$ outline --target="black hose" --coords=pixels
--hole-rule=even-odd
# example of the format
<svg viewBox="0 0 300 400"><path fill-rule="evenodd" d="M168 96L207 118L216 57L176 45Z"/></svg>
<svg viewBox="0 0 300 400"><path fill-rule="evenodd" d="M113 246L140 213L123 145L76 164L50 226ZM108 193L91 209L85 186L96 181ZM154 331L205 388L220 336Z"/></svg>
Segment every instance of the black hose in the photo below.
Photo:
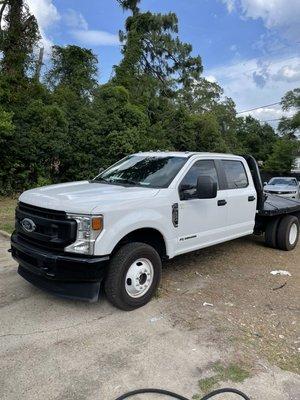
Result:
<svg viewBox="0 0 300 400"><path fill-rule="evenodd" d="M190 400L185 397L167 390L151 388L146 388L148 389L138 389L127 393L122 395L115 400L123 400L128 398L139 394L154 393L163 395L171 397L175 399L182 400ZM238 395L241 397L245 400L250 400L250 398L239 390L232 388L222 388L224 389L219 389L212 392L206 395L202 398L199 400L207 400L213 397L222 393L233 393Z"/></svg>

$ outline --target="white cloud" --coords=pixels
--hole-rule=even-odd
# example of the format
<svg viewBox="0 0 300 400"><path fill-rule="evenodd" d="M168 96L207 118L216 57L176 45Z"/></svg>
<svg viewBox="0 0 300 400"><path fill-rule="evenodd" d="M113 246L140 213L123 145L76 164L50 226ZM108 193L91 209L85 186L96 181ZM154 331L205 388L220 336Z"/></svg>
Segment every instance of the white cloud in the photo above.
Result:
<svg viewBox="0 0 300 400"><path fill-rule="evenodd" d="M115 46L120 44L118 35L106 31L100 30L94 30L90 29L87 22L82 14L70 8L64 15L64 21L66 25L70 28L69 32L73 38L83 45L90 46Z"/></svg>
<svg viewBox="0 0 300 400"><path fill-rule="evenodd" d="M232 13L235 8L235 0L222 0L223 3L226 4L228 12L231 13Z"/></svg>
<svg viewBox="0 0 300 400"><path fill-rule="evenodd" d="M88 24L87 22L81 13L77 12L76 11L72 9L68 9L66 13L65 13L63 17L65 22L67 26L73 29L78 29L87 30L88 28Z"/></svg>
<svg viewBox="0 0 300 400"><path fill-rule="evenodd" d="M300 64L295 64L297 65L286 65L280 68L277 72L273 77L274 80L279 81L295 82L300 81Z"/></svg>
<svg viewBox="0 0 300 400"><path fill-rule="evenodd" d="M293 112L291 111L283 113L279 104L278 106L261 108L256 110L251 111L251 115L261 121L265 121L274 122L274 125L277 125L278 121L275 121L279 119L284 115L285 116L289 116L293 115ZM240 116L244 116L248 114L246 113L244 114L240 114Z"/></svg>
<svg viewBox="0 0 300 400"><path fill-rule="evenodd" d="M237 111L241 111L250 109L264 105L280 102L284 94L288 91L300 85L300 74L298 75L300 60L300 55L293 58L284 58L270 59L266 62L262 63L258 59L244 60L215 68L206 71L207 76L214 76L222 87L226 96L232 97L236 104ZM245 116L249 114L261 120L276 119L288 114L283 112L280 105L276 105L252 111L241 115ZM258 85L254 78L254 74L261 74L265 72L265 81L263 87ZM277 126L276 121L273 126Z"/></svg>
<svg viewBox="0 0 300 400"><path fill-rule="evenodd" d="M40 32L42 37L42 43L45 49L46 54L49 53L53 44L51 39L46 33L47 28L48 28L55 23L60 20L61 17L57 9L51 0L26 0L29 7L30 12L36 17L39 27Z"/></svg>
<svg viewBox="0 0 300 400"><path fill-rule="evenodd" d="M241 13L243 17L255 19L261 18L268 29L275 29L280 31L286 37L297 40L300 36L300 26L299 22L300 18L300 0L222 0L226 5L229 12L233 12L235 10Z"/></svg>
<svg viewBox="0 0 300 400"><path fill-rule="evenodd" d="M97 30L87 30L81 29L83 30L75 30L71 31L72 36L81 43L85 45L94 46L115 46L120 44L118 35L110 33L105 31Z"/></svg>
<svg viewBox="0 0 300 400"><path fill-rule="evenodd" d="M216 77L212 75L207 75L209 76L205 76L206 80L212 83L215 83L217 81Z"/></svg>

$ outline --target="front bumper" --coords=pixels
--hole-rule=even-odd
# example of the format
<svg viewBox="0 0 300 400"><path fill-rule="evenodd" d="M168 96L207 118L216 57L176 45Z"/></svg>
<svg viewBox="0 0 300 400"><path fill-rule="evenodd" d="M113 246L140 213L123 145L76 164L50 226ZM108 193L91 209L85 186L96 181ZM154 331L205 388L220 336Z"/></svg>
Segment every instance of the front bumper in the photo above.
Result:
<svg viewBox="0 0 300 400"><path fill-rule="evenodd" d="M27 244L14 233L11 238L11 249L13 258L19 263L18 273L25 279L34 285L47 291L62 297L92 301L97 301L99 294L101 283L105 275L107 264L108 266L109 256L95 257L80 256L76 255L52 252L40 249Z"/></svg>

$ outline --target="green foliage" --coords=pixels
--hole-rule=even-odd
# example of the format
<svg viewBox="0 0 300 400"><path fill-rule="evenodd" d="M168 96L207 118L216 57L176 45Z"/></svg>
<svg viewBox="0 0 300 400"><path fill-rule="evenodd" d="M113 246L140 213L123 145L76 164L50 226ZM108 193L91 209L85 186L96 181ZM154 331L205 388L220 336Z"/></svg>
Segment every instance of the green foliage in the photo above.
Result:
<svg viewBox="0 0 300 400"><path fill-rule="evenodd" d="M294 137L299 121L299 112L292 120L282 121L284 138L279 140L273 129L268 125L262 125L253 118L236 118L235 103L229 98L223 97L223 89L216 83L209 82L201 76L202 64L200 56L193 56L191 44L181 42L178 36L178 19L175 13L160 14L141 12L139 6L140 0L118 0L119 5L133 14L127 18L124 31L119 33L123 44L121 61L114 69L115 75L103 86L97 82L98 60L91 50L72 45L54 46L48 72L41 82L31 68L34 64L34 51L39 39L38 27L35 18L29 12L24 0L3 0L0 9L0 20L5 15L6 24L2 24L0 43L1 58L0 67L0 194L8 194L32 187L59 182L89 179L97 174L100 166L105 167L130 153L146 150L215 151L219 152L250 153L260 160L265 161L267 170L288 171L292 163L297 141L287 139ZM283 100L283 108L299 107L299 88L287 94Z"/></svg>
<svg viewBox="0 0 300 400"><path fill-rule="evenodd" d="M296 140L291 140L283 138L274 143L273 151L267 159L264 168L267 171L281 173L288 173L291 171L297 151L299 151L299 142Z"/></svg>
<svg viewBox="0 0 300 400"><path fill-rule="evenodd" d="M201 394L197 394L193 396L193 400L199 400L202 398L203 394L207 394L209 392L221 382L229 382L240 383L248 379L251 375L248 369L246 369L245 365L240 366L240 364L232 363L227 366L222 365L220 362L212 363L211 369L212 375L208 377L200 379L198 382L198 384Z"/></svg>
<svg viewBox="0 0 300 400"><path fill-rule="evenodd" d="M266 161L266 160L272 151L274 143L276 142L278 138L271 126L267 124L260 124L258 120L257 120L252 117L248 116L244 118L237 118L236 127L237 136L239 141L242 145L245 152L251 154L258 160L262 161Z"/></svg>
<svg viewBox="0 0 300 400"><path fill-rule="evenodd" d="M3 72L15 80L24 78L26 70L30 67L30 63L32 60L32 51L39 39L39 32L37 23L35 17L30 14L27 6L23 0L5 0L1 2L0 17L0 29L1 33L0 38L0 49L2 53L1 66Z"/></svg>
<svg viewBox="0 0 300 400"><path fill-rule="evenodd" d="M288 138L295 139L299 133L300 127L300 87L293 90L288 92L287 92L285 96L283 97L281 102L283 110L287 111L293 109L297 110L291 118L283 117L279 124L279 130L284 136Z"/></svg>
<svg viewBox="0 0 300 400"><path fill-rule="evenodd" d="M164 14L156 14L149 12L141 13L137 6L138 1L134 0L128 1L118 1L124 9L130 9L134 15L127 18L125 26L125 31L120 31L120 39L123 44L122 52L123 58L120 64L115 67L116 76L114 81L124 86L133 93L136 100L136 89L142 85L146 87L148 83L165 96L172 96L178 87L189 87L194 79L198 79L203 69L200 56L195 57L191 55L192 49L192 45L181 42L177 35L178 31L178 20L176 14L172 13Z"/></svg>
<svg viewBox="0 0 300 400"><path fill-rule="evenodd" d="M85 49L74 45L70 45L65 47L57 46L53 46L52 51L52 67L47 75L47 79L52 89L65 86L71 88L77 95L88 97L96 86L97 61L97 57L93 54L91 50Z"/></svg>

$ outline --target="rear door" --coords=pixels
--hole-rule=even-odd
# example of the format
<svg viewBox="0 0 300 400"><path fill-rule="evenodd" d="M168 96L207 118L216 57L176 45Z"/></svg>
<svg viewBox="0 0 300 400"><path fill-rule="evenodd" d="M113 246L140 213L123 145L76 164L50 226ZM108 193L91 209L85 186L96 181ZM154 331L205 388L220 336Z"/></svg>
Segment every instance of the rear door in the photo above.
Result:
<svg viewBox="0 0 300 400"><path fill-rule="evenodd" d="M227 202L226 206L228 211L227 230L228 235L233 238L253 233L255 219L257 200L257 195L248 166L245 162L239 159L233 160L227 159L225 160L221 160L218 164L220 171L226 183L226 190L223 192Z"/></svg>

